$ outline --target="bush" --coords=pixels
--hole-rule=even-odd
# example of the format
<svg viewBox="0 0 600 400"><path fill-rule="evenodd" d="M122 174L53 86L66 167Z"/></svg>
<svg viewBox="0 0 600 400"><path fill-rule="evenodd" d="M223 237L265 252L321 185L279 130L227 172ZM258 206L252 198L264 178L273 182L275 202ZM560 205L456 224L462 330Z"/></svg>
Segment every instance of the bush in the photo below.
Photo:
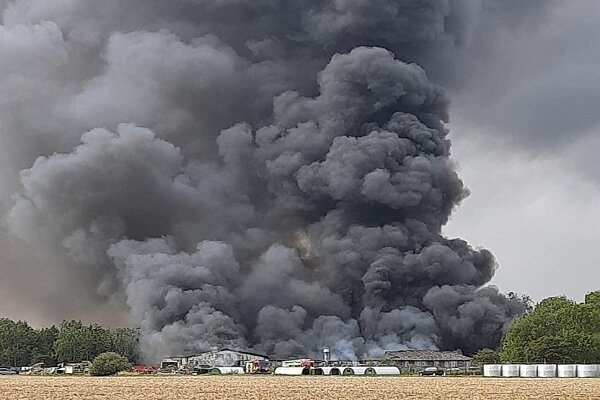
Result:
<svg viewBox="0 0 600 400"><path fill-rule="evenodd" d="M112 352L107 352L99 355L93 360L92 366L90 370L90 374L94 376L108 376L113 375L121 371L125 371L131 368L130 364L126 358L116 353Z"/></svg>

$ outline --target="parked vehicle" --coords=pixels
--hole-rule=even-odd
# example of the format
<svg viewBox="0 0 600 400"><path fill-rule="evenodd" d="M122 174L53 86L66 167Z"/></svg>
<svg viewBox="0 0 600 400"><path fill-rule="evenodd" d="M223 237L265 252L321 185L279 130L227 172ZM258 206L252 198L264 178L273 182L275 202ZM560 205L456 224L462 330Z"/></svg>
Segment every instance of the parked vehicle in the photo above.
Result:
<svg viewBox="0 0 600 400"><path fill-rule="evenodd" d="M0 368L0 375L16 375L17 373L13 370L9 368Z"/></svg>
<svg viewBox="0 0 600 400"><path fill-rule="evenodd" d="M445 371L437 367L428 367L423 370L419 372L419 375L424 376L441 376L445 375Z"/></svg>

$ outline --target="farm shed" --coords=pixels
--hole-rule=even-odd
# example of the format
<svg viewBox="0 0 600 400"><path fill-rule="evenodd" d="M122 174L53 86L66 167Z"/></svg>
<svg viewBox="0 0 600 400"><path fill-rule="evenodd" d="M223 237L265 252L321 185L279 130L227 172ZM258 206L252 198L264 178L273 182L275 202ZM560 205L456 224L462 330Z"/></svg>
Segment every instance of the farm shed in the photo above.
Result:
<svg viewBox="0 0 600 400"><path fill-rule="evenodd" d="M226 348L221 350L209 351L187 357L187 364L191 367L206 365L209 365L215 367L245 367L245 363L249 361L260 361L269 360L268 356L261 354L252 352L229 349Z"/></svg>
<svg viewBox="0 0 600 400"><path fill-rule="evenodd" d="M160 364L160 368L164 370L177 370L187 365L187 357L177 356L178 357L173 357L163 358Z"/></svg>
<svg viewBox="0 0 600 400"><path fill-rule="evenodd" d="M467 369L470 365L471 361L471 357L466 356L459 351L444 351L422 350L403 350L399 351L390 351L386 352L386 359L387 361L403 370L408 371L420 370L424 368L434 366L446 369L453 368Z"/></svg>
<svg viewBox="0 0 600 400"><path fill-rule="evenodd" d="M236 350L225 348L224 349L208 351L193 355L182 357L170 357L162 360L161 365L161 369L172 369L176 370L184 367L188 368L213 367L245 367L245 362L257 360L260 361L269 360L268 356L262 354L246 351Z"/></svg>

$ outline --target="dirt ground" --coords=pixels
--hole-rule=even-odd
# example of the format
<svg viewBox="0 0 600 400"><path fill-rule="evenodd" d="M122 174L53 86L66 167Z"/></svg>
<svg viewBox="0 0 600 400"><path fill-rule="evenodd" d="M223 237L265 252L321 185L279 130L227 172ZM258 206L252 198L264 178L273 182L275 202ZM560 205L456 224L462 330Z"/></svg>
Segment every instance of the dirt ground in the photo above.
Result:
<svg viewBox="0 0 600 400"><path fill-rule="evenodd" d="M600 379L512 379L433 377L412 378L406 377L290 377L268 376L218 376L184 377L144 376L102 378L80 377L54 377L0 376L0 399L138 399L143 400L166 399L269 399L294 400L347 399L438 399L442 400L487 399L513 400L528 399L567 399L571 400L588 399L600 399Z"/></svg>

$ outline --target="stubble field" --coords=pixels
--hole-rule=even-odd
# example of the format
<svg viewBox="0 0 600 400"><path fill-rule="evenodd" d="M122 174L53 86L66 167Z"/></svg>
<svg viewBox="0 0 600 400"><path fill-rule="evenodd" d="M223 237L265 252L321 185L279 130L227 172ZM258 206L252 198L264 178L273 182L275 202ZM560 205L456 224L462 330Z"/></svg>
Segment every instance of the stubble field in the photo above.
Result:
<svg viewBox="0 0 600 400"><path fill-rule="evenodd" d="M319 399L441 399L445 400L460 399L492 399L509 400L532 399L600 399L600 379L503 379L463 378L351 377L286 377L264 376L149 377L123 377L101 378L79 377L22 377L0 377L0 399L121 399L125 400L184 399L269 399L296 400Z"/></svg>

